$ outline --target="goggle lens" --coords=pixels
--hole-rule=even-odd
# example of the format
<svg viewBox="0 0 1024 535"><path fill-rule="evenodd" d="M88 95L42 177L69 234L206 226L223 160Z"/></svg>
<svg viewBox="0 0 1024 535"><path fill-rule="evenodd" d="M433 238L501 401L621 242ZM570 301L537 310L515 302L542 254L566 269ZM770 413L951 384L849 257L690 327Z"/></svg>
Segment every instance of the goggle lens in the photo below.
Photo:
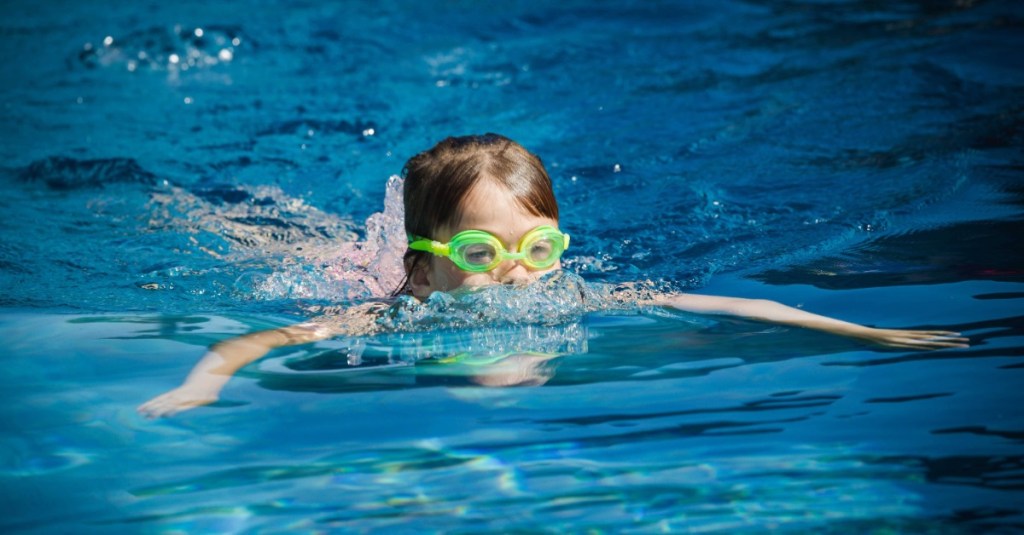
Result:
<svg viewBox="0 0 1024 535"><path fill-rule="evenodd" d="M460 267L464 264L470 267L485 271L490 270L493 263L495 265L500 262L499 257L499 253L494 243L488 242L476 242L462 245L454 249L454 257L461 259Z"/></svg>
<svg viewBox="0 0 1024 535"><path fill-rule="evenodd" d="M532 232L524 237L520 250L526 253L522 261L528 266L535 269L543 269L551 266L559 259L564 250L564 239L562 234L551 229L551 231L543 230Z"/></svg>

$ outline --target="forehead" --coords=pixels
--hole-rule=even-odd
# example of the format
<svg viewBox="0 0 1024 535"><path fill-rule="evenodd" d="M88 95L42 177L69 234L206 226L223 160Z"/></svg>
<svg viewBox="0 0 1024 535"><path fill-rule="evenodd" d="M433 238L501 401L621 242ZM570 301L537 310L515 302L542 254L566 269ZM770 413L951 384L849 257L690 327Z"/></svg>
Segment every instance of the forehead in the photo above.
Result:
<svg viewBox="0 0 1024 535"><path fill-rule="evenodd" d="M484 230L510 242L517 240L521 235L537 226L544 225L557 225L557 221L541 216L534 215L521 204L513 193L493 180L485 177L476 183L467 194L460 205L458 217L447 238L463 230Z"/></svg>
<svg viewBox="0 0 1024 535"><path fill-rule="evenodd" d="M458 209L459 214L456 223L460 225L468 222L488 220L511 212L529 215L529 211L522 206L511 191L492 180L484 177L474 185L462 200Z"/></svg>

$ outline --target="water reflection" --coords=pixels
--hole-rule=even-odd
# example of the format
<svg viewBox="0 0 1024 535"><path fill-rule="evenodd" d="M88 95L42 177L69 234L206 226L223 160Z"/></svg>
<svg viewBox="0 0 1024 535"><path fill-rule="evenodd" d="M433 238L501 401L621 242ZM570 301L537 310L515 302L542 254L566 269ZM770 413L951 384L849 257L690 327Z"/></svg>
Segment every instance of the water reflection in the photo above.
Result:
<svg viewBox="0 0 1024 535"><path fill-rule="evenodd" d="M840 256L828 256L803 265L781 270L769 270L752 277L770 284L809 284L826 289L847 289L948 283L972 280L989 280L1009 282L1024 282L1024 249L1020 248L1016 237L1024 234L1024 221L1009 220L960 223L949 227L921 230L894 236L883 237L861 247L845 252Z"/></svg>
<svg viewBox="0 0 1024 535"><path fill-rule="evenodd" d="M243 525L300 526L327 528L400 529L415 523L418 529L442 529L456 525L509 530L562 529L582 525L613 532L625 529L746 531L766 528L850 530L879 529L913 530L934 526L919 495L912 490L922 478L939 483L1000 486L999 475L1020 469L1021 458L957 457L877 457L858 454L844 447L771 455L712 455L698 461L614 460L573 450L573 457L563 456L568 444L554 442L545 446L510 446L486 452L453 448L408 448L353 451L301 463L255 466L243 469L219 470L166 485L134 489L133 494L144 500L175 494L205 495L206 505L171 508L157 514L112 518L102 524L196 525L228 514L247 517ZM1021 509L1002 502L984 505L967 502L949 519L966 526L1021 515ZM304 486L289 485L293 492L289 499L257 498L251 487L269 487L306 479ZM237 492L217 493L218 489L247 490L241 503Z"/></svg>

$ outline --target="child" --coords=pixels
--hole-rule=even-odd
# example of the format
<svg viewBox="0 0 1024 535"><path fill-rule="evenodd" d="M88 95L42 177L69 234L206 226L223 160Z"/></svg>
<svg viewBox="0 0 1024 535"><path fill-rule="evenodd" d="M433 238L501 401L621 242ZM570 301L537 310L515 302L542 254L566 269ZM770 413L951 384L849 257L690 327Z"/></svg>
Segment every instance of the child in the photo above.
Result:
<svg viewBox="0 0 1024 535"><path fill-rule="evenodd" d="M410 158L404 169L404 220L410 243L404 258L406 279L395 294L409 294L422 301L434 293L499 284L524 285L560 268L560 257L571 241L559 228L559 214L550 179L540 159L512 140L496 134L447 138L431 149ZM357 336L372 334L382 327L377 320L387 304L373 303L350 307L332 322L310 322L241 336L215 344L193 369L182 385L139 406L139 412L148 417L165 416L216 401L223 386L236 371L278 347L312 342L340 335ZM689 294L670 294L644 298L640 305L670 307L690 313L734 316L759 321L818 330L892 348L924 350L967 347L969 341L955 332L875 329L809 313L771 301Z"/></svg>

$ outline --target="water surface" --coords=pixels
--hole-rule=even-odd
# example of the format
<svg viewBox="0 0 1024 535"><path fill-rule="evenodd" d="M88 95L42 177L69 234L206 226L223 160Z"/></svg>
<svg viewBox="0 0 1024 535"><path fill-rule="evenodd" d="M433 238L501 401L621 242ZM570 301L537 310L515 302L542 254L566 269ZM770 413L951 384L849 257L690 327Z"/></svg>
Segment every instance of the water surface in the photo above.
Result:
<svg viewBox="0 0 1024 535"><path fill-rule="evenodd" d="M1007 532L1024 527L1022 372L1022 184L1024 12L1013 2L711 2L615 4L519 2L501 7L462 3L395 2L333 6L258 3L243 8L184 2L101 9L74 3L9 3L0 9L0 59L3 63L0 226L0 336L5 341L0 469L4 530L24 532L301 532L660 531ZM389 348L423 339L341 339L276 351L232 380L218 404L155 422L138 417L135 406L179 383L207 346L226 337L303 320L327 308L383 296L396 282L402 235L388 181L408 157L448 135L491 131L507 134L542 156L552 176L571 247L565 267L592 285L645 281L655 288L766 298L868 325L959 330L972 337L971 349L922 353L882 351L810 332L654 310L581 311L549 321L438 335L453 343L506 349L523 340L539 345L508 369L471 360L430 366L395 358ZM513 371L533 378L532 387L487 388Z"/></svg>

